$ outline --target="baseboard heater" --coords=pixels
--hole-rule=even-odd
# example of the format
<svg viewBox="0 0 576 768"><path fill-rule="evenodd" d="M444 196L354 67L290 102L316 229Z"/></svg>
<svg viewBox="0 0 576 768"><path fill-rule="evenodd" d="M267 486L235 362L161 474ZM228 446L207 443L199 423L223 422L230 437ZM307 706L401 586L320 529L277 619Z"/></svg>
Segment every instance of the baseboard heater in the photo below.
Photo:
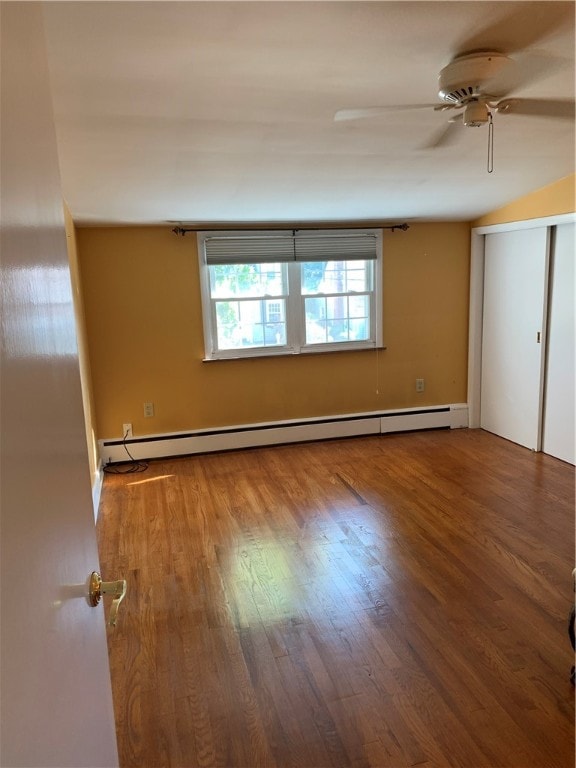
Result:
<svg viewBox="0 0 576 768"><path fill-rule="evenodd" d="M265 423L137 437L126 440L126 446L134 459L148 459L204 453L263 446L396 432L444 428L460 428L468 426L468 406L464 404L449 405L387 411ZM122 439L99 440L100 453L103 464L126 461L128 457Z"/></svg>

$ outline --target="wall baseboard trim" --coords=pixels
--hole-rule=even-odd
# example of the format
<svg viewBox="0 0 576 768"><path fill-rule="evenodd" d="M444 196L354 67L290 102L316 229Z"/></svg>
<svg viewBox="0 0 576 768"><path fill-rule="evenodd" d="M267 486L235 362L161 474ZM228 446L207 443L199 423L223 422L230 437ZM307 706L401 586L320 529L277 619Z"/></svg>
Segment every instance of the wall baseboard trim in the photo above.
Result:
<svg viewBox="0 0 576 768"><path fill-rule="evenodd" d="M468 404L452 404L450 405L402 409L299 420L290 420L221 428L135 437L126 441L126 446L134 459L139 460L196 454L282 444L396 432L444 428L448 429L468 427ZM99 440L100 457L103 464L122 462L129 460L123 441L118 439Z"/></svg>

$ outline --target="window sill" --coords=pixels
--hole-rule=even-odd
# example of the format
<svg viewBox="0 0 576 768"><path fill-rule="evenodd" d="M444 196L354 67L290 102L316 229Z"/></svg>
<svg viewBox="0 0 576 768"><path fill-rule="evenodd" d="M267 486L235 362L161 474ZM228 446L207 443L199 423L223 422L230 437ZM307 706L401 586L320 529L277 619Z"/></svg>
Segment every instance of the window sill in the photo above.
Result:
<svg viewBox="0 0 576 768"><path fill-rule="evenodd" d="M361 347L349 347L345 349L329 349L331 350L311 349L304 350L297 352L286 351L278 352L266 352L247 355L243 355L211 358L206 357L202 358L202 363L216 363L232 361L238 361L294 357L292 358L310 356L365 352L382 351L386 351L387 347L384 345L381 346Z"/></svg>

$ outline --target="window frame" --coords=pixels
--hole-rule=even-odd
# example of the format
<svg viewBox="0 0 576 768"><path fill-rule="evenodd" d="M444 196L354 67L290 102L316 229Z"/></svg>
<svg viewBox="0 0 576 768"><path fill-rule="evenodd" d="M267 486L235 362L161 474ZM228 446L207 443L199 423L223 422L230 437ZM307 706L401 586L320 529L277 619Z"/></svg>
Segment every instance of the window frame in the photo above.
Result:
<svg viewBox="0 0 576 768"><path fill-rule="evenodd" d="M352 229L290 230L214 230L197 232L198 255L204 340L204 361L328 353L383 348L383 268L382 229L370 228ZM297 239L299 233L307 239L367 234L376 238L376 259L367 259L373 263L372 290L359 292L348 291L339 295L346 297L357 295L370 295L370 321L371 335L369 340L306 343L305 299L312 296L301 292L301 276L303 260L281 261L285 270L287 295L285 299L286 345L279 345L222 349L218 349L218 329L216 311L216 299L211 296L210 275L210 265L207 261L205 242L214 237L244 238L290 237ZM265 295L254 299L283 301L285 296L279 297ZM256 259L240 263L259 263ZM331 294L318 293L320 297ZM341 261L351 261L342 257Z"/></svg>

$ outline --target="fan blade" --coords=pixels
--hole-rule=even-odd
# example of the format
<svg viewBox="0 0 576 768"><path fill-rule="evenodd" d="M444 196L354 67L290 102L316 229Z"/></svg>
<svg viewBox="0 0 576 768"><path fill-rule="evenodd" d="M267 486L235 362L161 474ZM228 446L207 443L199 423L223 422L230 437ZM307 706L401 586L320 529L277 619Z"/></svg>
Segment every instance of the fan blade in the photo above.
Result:
<svg viewBox="0 0 576 768"><path fill-rule="evenodd" d="M454 143L457 137L459 131L462 126L461 122L463 115L459 113L459 115L451 119L440 131L436 132L428 142L420 148L425 149L435 149L441 147L450 145Z"/></svg>
<svg viewBox="0 0 576 768"><path fill-rule="evenodd" d="M517 98L519 99L507 99L499 102L496 106L496 112L501 113L528 116L557 118L575 120L575 101L567 99L565 100L541 99Z"/></svg>
<svg viewBox="0 0 576 768"><path fill-rule="evenodd" d="M478 50L493 50L509 54L520 51L533 46L562 28L568 30L574 28L574 2L530 2L503 14L499 13L492 22L460 43L455 51L458 55Z"/></svg>
<svg viewBox="0 0 576 768"><path fill-rule="evenodd" d="M392 112L408 110L432 109L442 105L437 102L432 104L391 105L387 106L370 107L353 109L342 109L337 111L334 116L334 121L343 121L372 118L384 115Z"/></svg>

